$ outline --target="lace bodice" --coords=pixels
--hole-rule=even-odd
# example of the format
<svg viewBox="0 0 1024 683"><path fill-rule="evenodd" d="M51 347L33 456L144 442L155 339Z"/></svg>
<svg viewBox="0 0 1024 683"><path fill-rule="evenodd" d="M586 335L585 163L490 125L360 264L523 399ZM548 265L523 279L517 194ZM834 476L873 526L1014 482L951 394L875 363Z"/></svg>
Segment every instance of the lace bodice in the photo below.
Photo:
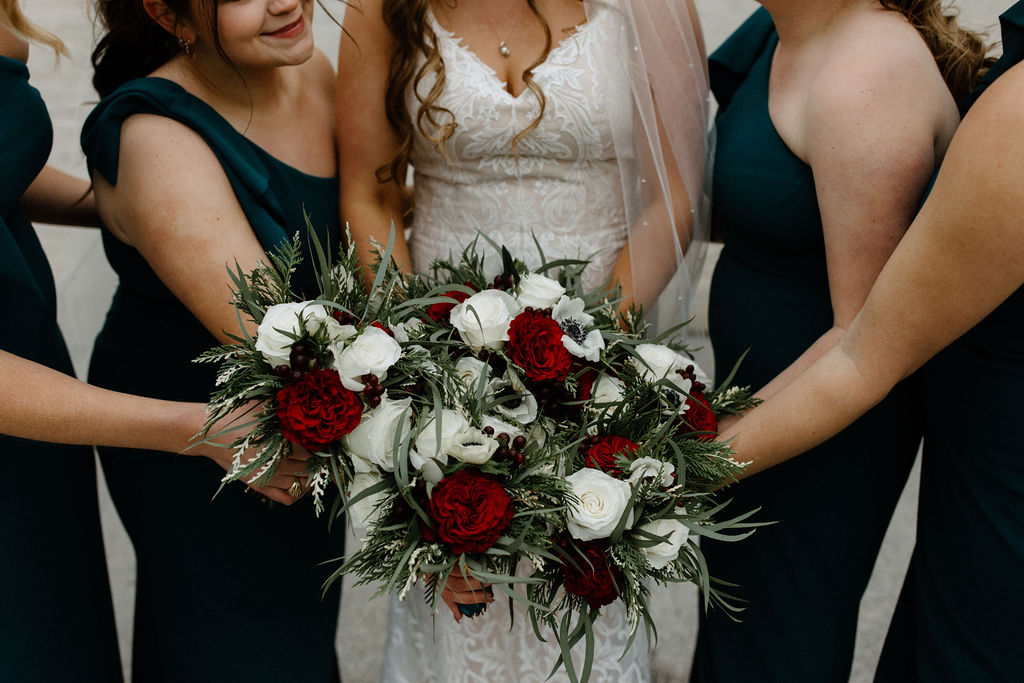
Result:
<svg viewBox="0 0 1024 683"><path fill-rule="evenodd" d="M592 288L605 280L627 236L621 181L613 143L613 132L632 125L628 80L608 77L622 70L610 50L600 48L614 43L611 9L602 9L553 48L545 62L534 69L534 79L547 100L539 126L517 143L518 159L512 148L512 139L534 121L540 112L539 99L528 89L513 97L494 71L430 16L445 66L446 86L437 103L452 113L457 127L448 144L448 160L419 130L415 131L411 161L415 169L414 214L410 241L414 266L423 270L436 258L448 255L484 232L532 265L538 261L534 235L548 258L593 258L584 283ZM414 117L420 104L410 88L407 104ZM427 93L434 83L432 76L420 84L420 93Z"/></svg>

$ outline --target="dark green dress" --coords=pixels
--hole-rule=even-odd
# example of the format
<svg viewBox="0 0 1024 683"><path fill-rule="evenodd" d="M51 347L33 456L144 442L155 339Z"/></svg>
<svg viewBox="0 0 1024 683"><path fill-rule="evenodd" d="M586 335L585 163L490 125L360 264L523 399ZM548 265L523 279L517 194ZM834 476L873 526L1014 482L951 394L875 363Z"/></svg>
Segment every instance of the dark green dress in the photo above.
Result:
<svg viewBox="0 0 1024 683"><path fill-rule="evenodd" d="M759 519L779 522L736 544L701 541L712 575L740 586L732 592L750 602L740 624L718 611L702 620L694 669L694 681L825 683L849 680L860 600L869 580L880 544L918 449L922 427L910 386L902 385L862 419L818 448L724 491L737 512L760 507ZM737 384L763 387L808 349L833 323L822 225L812 169L792 153L775 130L768 111L768 87L771 63L778 38L768 13L760 9L711 58L711 85L721 108L716 121L718 137L713 184L714 220L726 243L711 284L709 321L717 371L724 375L750 349L736 377Z"/></svg>
<svg viewBox="0 0 1024 683"><path fill-rule="evenodd" d="M8 480L0 500L0 679L14 683L81 680L82 671L97 683L122 681L121 668L97 504L95 460L90 448L48 444L0 435L0 460L4 461ZM52 128L46 108L37 91L29 85L27 67L21 62L0 56L0 199L0 295L5 313L0 330L0 349L73 376L72 364L56 322L55 285L44 252L20 205L20 198L47 161L52 143ZM18 381L5 376L4 382Z"/></svg>
<svg viewBox="0 0 1024 683"><path fill-rule="evenodd" d="M326 683L338 679L334 643L341 582L321 598L321 586L331 569L317 564L341 556L344 528L338 523L330 535L325 518L316 519L309 498L291 507L269 507L236 483L215 496L223 470L206 458L103 448L100 455L111 493L134 545L138 560L133 662L133 682L209 683L297 680ZM83 126L82 144L91 167L111 183L116 183L121 126L134 113L171 117L196 131L216 154L261 245L269 250L297 232L305 235L304 209L321 237L336 245L339 235L337 179L310 176L280 162L237 132L213 109L172 82L154 77L131 81L101 101ZM215 367L191 363L193 358L218 342L161 282L139 253L104 231L104 250L120 281L92 358L89 380L103 387L165 399L206 401L214 385ZM294 278L299 287L313 284L309 258Z"/></svg>
<svg viewBox="0 0 1024 683"><path fill-rule="evenodd" d="M989 316L927 364L921 373L923 380L921 400L926 409L925 444L923 456L916 545L910 569L884 649L876 680L890 682L1024 681L1024 660L1019 652L1024 636L1020 621L1024 608L1024 459L1020 425L1024 407L1024 289L1019 289ZM966 110L987 86L1024 58L1024 2L1018 2L1001 17L1004 54L962 108Z"/></svg>

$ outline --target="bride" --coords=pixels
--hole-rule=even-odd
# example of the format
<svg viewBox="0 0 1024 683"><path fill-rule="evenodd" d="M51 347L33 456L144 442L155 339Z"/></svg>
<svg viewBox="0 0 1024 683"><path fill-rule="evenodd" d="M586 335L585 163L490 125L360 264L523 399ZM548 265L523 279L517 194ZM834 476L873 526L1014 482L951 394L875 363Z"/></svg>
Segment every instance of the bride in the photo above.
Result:
<svg viewBox="0 0 1024 683"><path fill-rule="evenodd" d="M348 222L365 264L372 261L371 242L386 243L391 223L410 229L407 243L399 229L393 257L406 268L427 269L435 259L456 253L482 231L531 265L538 264L537 241L547 258L588 258L587 287L620 282L625 297L647 308L652 323L661 328L685 318L690 278L699 272L707 206L703 183L707 143L707 84L703 46L692 0L363 0L348 8L339 59L338 110L342 218ZM493 602L484 616L460 622L455 602L479 602L469 586L450 583L444 593L456 619L432 614L421 599L391 600L384 681L545 681L559 653L552 634L538 641L523 610L516 606L512 628L506 600ZM646 681L651 676L642 628L631 650L620 659L633 630L620 604L612 604L597 623L593 681ZM404 210L407 168L414 169L412 212Z"/></svg>

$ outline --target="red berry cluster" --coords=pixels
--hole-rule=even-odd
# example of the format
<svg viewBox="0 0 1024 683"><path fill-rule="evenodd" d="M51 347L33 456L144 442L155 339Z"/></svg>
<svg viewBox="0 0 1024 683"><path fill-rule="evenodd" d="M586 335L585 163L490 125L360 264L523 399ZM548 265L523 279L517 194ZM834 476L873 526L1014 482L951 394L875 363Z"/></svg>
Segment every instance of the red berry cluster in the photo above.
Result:
<svg viewBox="0 0 1024 683"><path fill-rule="evenodd" d="M525 437L521 435L516 436L513 440L506 432L497 433L496 437L494 427L488 426L483 428L482 432L488 436L492 436L499 442L499 446L495 451L492 457L495 461L502 462L508 461L514 463L518 466L524 465L525 460L525 456L523 452L526 446L527 441Z"/></svg>
<svg viewBox="0 0 1024 683"><path fill-rule="evenodd" d="M310 340L300 340L292 345L290 356L290 366L282 364L273 369L273 375L291 381L300 381L316 363L315 350Z"/></svg>
<svg viewBox="0 0 1024 683"><path fill-rule="evenodd" d="M379 384L379 378L373 374L366 374L360 378L365 386L361 393L367 403L372 409L380 405L382 396L385 392L385 388Z"/></svg>
<svg viewBox="0 0 1024 683"><path fill-rule="evenodd" d="M491 289L497 289L505 291L512 289L516 287L520 279L517 274L500 274L495 276L494 280L490 286Z"/></svg>

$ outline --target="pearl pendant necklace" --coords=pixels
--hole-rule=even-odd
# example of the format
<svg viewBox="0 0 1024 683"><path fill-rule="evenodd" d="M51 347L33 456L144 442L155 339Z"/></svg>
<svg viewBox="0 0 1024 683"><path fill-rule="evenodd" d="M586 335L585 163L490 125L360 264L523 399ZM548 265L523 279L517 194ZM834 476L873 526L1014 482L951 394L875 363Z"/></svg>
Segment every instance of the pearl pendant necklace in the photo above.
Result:
<svg viewBox="0 0 1024 683"><path fill-rule="evenodd" d="M499 52L502 57L507 58L510 56L511 52L504 40L500 40L498 46Z"/></svg>

